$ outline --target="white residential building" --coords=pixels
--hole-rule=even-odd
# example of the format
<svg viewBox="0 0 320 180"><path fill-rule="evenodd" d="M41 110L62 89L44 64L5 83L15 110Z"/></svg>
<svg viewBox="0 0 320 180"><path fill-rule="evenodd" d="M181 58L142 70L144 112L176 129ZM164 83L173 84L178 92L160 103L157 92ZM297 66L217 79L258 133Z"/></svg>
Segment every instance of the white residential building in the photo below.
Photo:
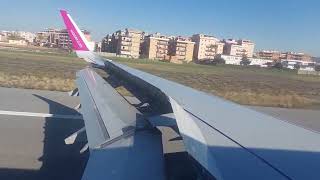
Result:
<svg viewBox="0 0 320 180"><path fill-rule="evenodd" d="M24 46L28 45L28 42L26 40L22 39L9 39L8 42L9 44L16 45Z"/></svg>
<svg viewBox="0 0 320 180"><path fill-rule="evenodd" d="M225 64L238 65L240 65L240 63L242 59L242 57L236 56L225 55L219 54L221 55L217 55L216 58L220 58L225 60Z"/></svg>
<svg viewBox="0 0 320 180"><path fill-rule="evenodd" d="M250 62L249 66L250 65L253 65L263 67L268 67L268 64L270 64L274 62L274 60L269 59L253 58L248 58Z"/></svg>
<svg viewBox="0 0 320 180"><path fill-rule="evenodd" d="M299 65L300 67L301 69L301 67L307 69L312 69L313 67L313 70L316 63L314 62L310 62L302 60L296 60L290 59L288 60L281 60L281 61L285 68L291 69L295 69L295 66Z"/></svg>
<svg viewBox="0 0 320 180"><path fill-rule="evenodd" d="M30 32L18 31L17 34L18 36L24 39L29 43L33 43L36 37L36 34Z"/></svg>
<svg viewBox="0 0 320 180"><path fill-rule="evenodd" d="M213 36L206 35L202 34L196 34L191 37L192 41L195 42L194 49L194 54L193 52L194 59L199 60L210 59L214 59L215 56L219 54L222 54L223 52L224 43L221 43L220 40Z"/></svg>
<svg viewBox="0 0 320 180"><path fill-rule="evenodd" d="M237 40L232 39L223 40L223 41L225 45L224 46L223 53L226 55L243 57L245 56L249 58L253 57L254 48L255 44L252 42L248 40L241 40L243 39Z"/></svg>
<svg viewBox="0 0 320 180"><path fill-rule="evenodd" d="M5 34L1 33L0 34L0 42L7 41L7 36Z"/></svg>
<svg viewBox="0 0 320 180"><path fill-rule="evenodd" d="M243 58L244 57L237 56L223 55L219 55L215 57L217 58L221 58L225 60L225 64L238 65L240 65ZM267 67L267 64L273 63L275 61L268 59L253 58L249 58L247 59L251 62L250 63L249 65L253 65L263 67Z"/></svg>

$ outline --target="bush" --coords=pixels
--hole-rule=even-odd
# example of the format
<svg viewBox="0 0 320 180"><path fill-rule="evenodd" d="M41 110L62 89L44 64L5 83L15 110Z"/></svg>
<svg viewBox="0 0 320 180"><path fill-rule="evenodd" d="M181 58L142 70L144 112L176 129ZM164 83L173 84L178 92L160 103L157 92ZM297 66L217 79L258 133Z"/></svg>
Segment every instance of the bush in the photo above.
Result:
<svg viewBox="0 0 320 180"><path fill-rule="evenodd" d="M301 64L294 64L294 69L299 70L301 66L299 65Z"/></svg>
<svg viewBox="0 0 320 180"><path fill-rule="evenodd" d="M206 59L198 61L195 63L207 65L212 65L225 64L225 60L223 58L220 58L216 59Z"/></svg>
<svg viewBox="0 0 320 180"><path fill-rule="evenodd" d="M211 65L216 65L216 64L213 59L205 59L197 61L198 64Z"/></svg>
<svg viewBox="0 0 320 180"><path fill-rule="evenodd" d="M250 65L251 61L246 57L243 57L240 63L240 65L246 66Z"/></svg>
<svg viewBox="0 0 320 180"><path fill-rule="evenodd" d="M273 67L279 69L283 69L283 64L280 62L278 62L274 64Z"/></svg>
<svg viewBox="0 0 320 180"><path fill-rule="evenodd" d="M226 61L222 58L216 58L218 59L214 59L213 62L215 62L217 64L225 64Z"/></svg>

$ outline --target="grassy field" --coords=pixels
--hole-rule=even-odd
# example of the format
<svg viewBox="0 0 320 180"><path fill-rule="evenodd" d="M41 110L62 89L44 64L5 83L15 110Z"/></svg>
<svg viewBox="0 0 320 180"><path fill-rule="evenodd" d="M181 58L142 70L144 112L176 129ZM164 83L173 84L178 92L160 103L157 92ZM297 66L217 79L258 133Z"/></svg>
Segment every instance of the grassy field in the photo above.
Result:
<svg viewBox="0 0 320 180"><path fill-rule="evenodd" d="M296 108L320 108L320 77L297 75L295 71L287 70L265 69L253 67L230 66L226 65L212 66L194 64L194 63L180 65L156 61L144 60L134 60L112 57L111 59L121 62L130 66L185 85L213 94L217 95L241 104L250 105L270 106ZM41 49L41 51L12 49L0 49L0 86L63 91L69 91L75 87L74 81L76 72L86 66L85 62L79 59L73 54L47 49Z"/></svg>
<svg viewBox="0 0 320 180"><path fill-rule="evenodd" d="M133 67L156 75L167 79L172 80L199 90L214 94L244 105L272 106L277 107L300 108L320 108L320 77L314 76L307 76L297 75L297 71L289 70L268 69L253 67L249 67L226 65L213 66L194 64L195 63L178 65L164 62L144 60L131 60L120 58L110 58Z"/></svg>
<svg viewBox="0 0 320 180"><path fill-rule="evenodd" d="M27 51L7 50L0 49L0 85L6 87L12 87L34 89L36 89L66 91L73 89L75 86L74 82L75 76L75 72L81 69L86 66L86 63L81 60L77 58L72 54L55 52L45 51L37 52Z"/></svg>

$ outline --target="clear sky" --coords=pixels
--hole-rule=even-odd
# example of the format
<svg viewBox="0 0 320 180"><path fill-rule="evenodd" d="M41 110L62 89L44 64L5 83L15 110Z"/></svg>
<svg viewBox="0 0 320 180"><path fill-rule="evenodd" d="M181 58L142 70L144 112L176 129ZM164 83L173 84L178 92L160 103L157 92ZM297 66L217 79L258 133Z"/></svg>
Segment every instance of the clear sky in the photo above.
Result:
<svg viewBox="0 0 320 180"><path fill-rule="evenodd" d="M320 56L320 1L314 0L266 0L262 1L254 0L163 0L156 1L150 0L39 0L0 0L0 30L22 30L36 32L48 27L62 28L63 24L58 11L61 8L69 11L73 18L81 28L90 30L95 40L100 40L105 35L114 31L128 27L143 30L150 33L154 32L158 32L169 35L177 35L190 36L195 33L204 33L213 35L221 39L226 38L243 38L253 40L256 44L256 50L265 49L287 51L300 51L308 53L315 56Z"/></svg>

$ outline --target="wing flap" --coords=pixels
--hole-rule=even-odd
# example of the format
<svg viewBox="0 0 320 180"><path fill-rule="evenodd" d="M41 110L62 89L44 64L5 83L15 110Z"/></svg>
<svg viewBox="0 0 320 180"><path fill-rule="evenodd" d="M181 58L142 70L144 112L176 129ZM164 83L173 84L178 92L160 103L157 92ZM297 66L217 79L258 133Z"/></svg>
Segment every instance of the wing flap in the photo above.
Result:
<svg viewBox="0 0 320 180"><path fill-rule="evenodd" d="M80 99L82 107L81 110L85 123L89 146L91 149L96 148L107 141L109 141L120 136L124 134L131 129L135 129L137 125L143 126L147 123L142 118L141 113L128 103L123 97L119 95L113 87L107 83L104 79L91 69L87 68L87 69L82 70L77 73L77 83L80 95Z"/></svg>
<svg viewBox="0 0 320 180"><path fill-rule="evenodd" d="M161 180L165 179L164 160L162 149L162 138L160 132L154 131L147 131L136 131L133 135L115 142L101 149L96 149L90 152L90 156L85 171L83 175L82 180L93 179L111 179L116 180L131 179L135 180L148 179Z"/></svg>
<svg viewBox="0 0 320 180"><path fill-rule="evenodd" d="M81 104L82 105L81 112L83 114L90 152L90 156L82 179L151 179L165 179L164 160L162 146L162 137L160 132L149 124L142 116L140 112L126 101L123 97L118 94L114 88L110 85L100 76L91 69L85 69L77 72L77 83L79 91Z"/></svg>

